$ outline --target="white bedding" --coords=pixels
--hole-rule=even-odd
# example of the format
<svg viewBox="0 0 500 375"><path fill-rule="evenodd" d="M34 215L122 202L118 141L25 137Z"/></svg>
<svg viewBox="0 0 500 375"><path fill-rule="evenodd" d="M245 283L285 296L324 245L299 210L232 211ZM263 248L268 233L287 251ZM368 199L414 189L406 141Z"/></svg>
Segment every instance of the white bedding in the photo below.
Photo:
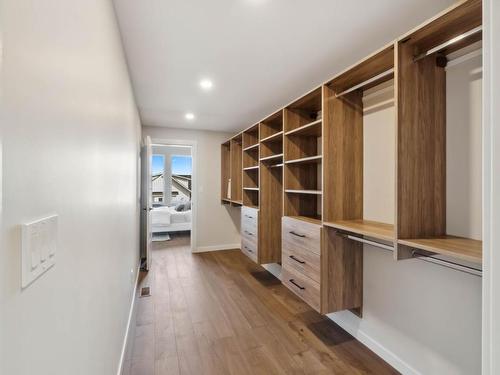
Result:
<svg viewBox="0 0 500 375"><path fill-rule="evenodd" d="M152 210L152 226L158 225L162 225L162 226L180 223L191 223L191 210L185 211L177 212L174 207L168 207L165 206L161 207L157 207Z"/></svg>

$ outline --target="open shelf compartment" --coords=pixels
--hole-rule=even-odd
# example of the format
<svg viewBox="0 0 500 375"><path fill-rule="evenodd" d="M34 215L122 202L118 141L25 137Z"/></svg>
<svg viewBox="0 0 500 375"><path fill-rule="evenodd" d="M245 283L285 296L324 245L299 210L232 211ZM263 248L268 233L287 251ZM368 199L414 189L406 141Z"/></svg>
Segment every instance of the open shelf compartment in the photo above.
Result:
<svg viewBox="0 0 500 375"><path fill-rule="evenodd" d="M230 203L230 194L228 194L229 185L231 172L231 166L230 162L231 158L230 141L226 141L225 143L221 144L221 199L222 203Z"/></svg>
<svg viewBox="0 0 500 375"><path fill-rule="evenodd" d="M241 205L242 199L242 170L243 166L242 161L242 134L240 133L234 137L230 140L231 158L231 201L237 205Z"/></svg>
<svg viewBox="0 0 500 375"><path fill-rule="evenodd" d="M481 56L472 57L457 64L449 64L455 57L470 53L481 42L481 1L471 0L458 5L450 11L406 35L397 42L398 94L399 111L398 116L397 165L398 177L397 183L398 233L397 259L412 258L415 249L481 264L482 257L481 224L482 211L481 184L481 166L482 144L473 140L482 138L481 100L471 101L463 98L481 98L481 74L473 73L481 70ZM480 30L467 36L474 29ZM472 180L475 186L470 188Z"/></svg>
<svg viewBox="0 0 500 375"><path fill-rule="evenodd" d="M373 239L394 244L396 240L394 224L395 202L395 164L396 115L394 70L395 62L394 44L387 46L335 77L323 87L324 135L324 151L323 155L324 173L324 189L327 193L324 197L324 226L334 229L332 233L348 232L361 237L367 236ZM337 245L347 246L345 241L338 240Z"/></svg>
<svg viewBox="0 0 500 375"><path fill-rule="evenodd" d="M243 150L247 150L253 148L258 147L259 139L259 125L257 124L249 128L244 131L242 135L243 145Z"/></svg>
<svg viewBox="0 0 500 375"><path fill-rule="evenodd" d="M283 112L284 111L280 110L262 121L259 126L260 136L260 157L264 158L282 154L283 152Z"/></svg>

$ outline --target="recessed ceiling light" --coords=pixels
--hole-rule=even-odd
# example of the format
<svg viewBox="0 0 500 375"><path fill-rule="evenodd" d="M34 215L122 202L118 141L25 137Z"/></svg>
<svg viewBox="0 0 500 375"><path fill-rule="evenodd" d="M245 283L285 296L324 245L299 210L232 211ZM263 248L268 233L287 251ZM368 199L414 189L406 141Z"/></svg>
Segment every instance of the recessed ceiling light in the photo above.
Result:
<svg viewBox="0 0 500 375"><path fill-rule="evenodd" d="M186 113L185 116L186 119L189 120L194 120L195 116L193 113Z"/></svg>
<svg viewBox="0 0 500 375"><path fill-rule="evenodd" d="M213 87L213 82L209 79L204 79L199 82L201 88L206 91L211 90Z"/></svg>

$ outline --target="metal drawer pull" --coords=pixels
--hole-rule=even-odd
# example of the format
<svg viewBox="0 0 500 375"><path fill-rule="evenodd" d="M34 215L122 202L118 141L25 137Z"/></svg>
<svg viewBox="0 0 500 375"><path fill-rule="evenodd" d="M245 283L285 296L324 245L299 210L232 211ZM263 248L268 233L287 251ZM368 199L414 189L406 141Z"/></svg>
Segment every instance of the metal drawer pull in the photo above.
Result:
<svg viewBox="0 0 500 375"><path fill-rule="evenodd" d="M307 262L303 261L302 261L298 259L293 255L291 255L288 257L295 261L301 264L305 264Z"/></svg>
<svg viewBox="0 0 500 375"><path fill-rule="evenodd" d="M305 290L305 287L303 287L298 284L293 280L295 279L289 279L289 283L290 282L294 285L301 290Z"/></svg>
<svg viewBox="0 0 500 375"><path fill-rule="evenodd" d="M252 253L253 253L253 250L250 249L246 246L244 246L246 250Z"/></svg>
<svg viewBox="0 0 500 375"><path fill-rule="evenodd" d="M293 231L290 231L289 233L298 237L304 238L307 236L305 235L299 234Z"/></svg>
<svg viewBox="0 0 500 375"><path fill-rule="evenodd" d="M245 214L245 217L252 219L253 219L253 217Z"/></svg>
<svg viewBox="0 0 500 375"><path fill-rule="evenodd" d="M248 235L252 235L254 234L245 230L245 234L246 232Z"/></svg>

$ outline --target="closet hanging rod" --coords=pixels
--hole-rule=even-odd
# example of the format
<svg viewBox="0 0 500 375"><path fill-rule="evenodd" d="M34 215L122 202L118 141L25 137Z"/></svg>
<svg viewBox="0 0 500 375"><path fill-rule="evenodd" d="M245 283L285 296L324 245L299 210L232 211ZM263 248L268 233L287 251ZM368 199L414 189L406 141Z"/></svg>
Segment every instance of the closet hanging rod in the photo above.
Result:
<svg viewBox="0 0 500 375"><path fill-rule="evenodd" d="M477 33L482 31L482 26L477 27L457 36L431 49L425 52L414 57L413 61L416 62L424 58L445 48L457 42Z"/></svg>
<svg viewBox="0 0 500 375"><path fill-rule="evenodd" d="M376 81L386 76L390 75L394 73L394 68L392 68L375 76L352 87L337 94L334 96L338 97L342 96L358 89L368 84Z"/></svg>
<svg viewBox="0 0 500 375"><path fill-rule="evenodd" d="M369 240L355 236L343 233L340 233L341 236L345 238L359 242L381 248L382 249L393 252L395 247L387 245L374 241Z"/></svg>
<svg viewBox="0 0 500 375"><path fill-rule="evenodd" d="M477 276L482 277L482 270L467 266L452 262L439 259L419 252L414 250L412 253L413 258L417 259L431 263L463 272L471 274Z"/></svg>

